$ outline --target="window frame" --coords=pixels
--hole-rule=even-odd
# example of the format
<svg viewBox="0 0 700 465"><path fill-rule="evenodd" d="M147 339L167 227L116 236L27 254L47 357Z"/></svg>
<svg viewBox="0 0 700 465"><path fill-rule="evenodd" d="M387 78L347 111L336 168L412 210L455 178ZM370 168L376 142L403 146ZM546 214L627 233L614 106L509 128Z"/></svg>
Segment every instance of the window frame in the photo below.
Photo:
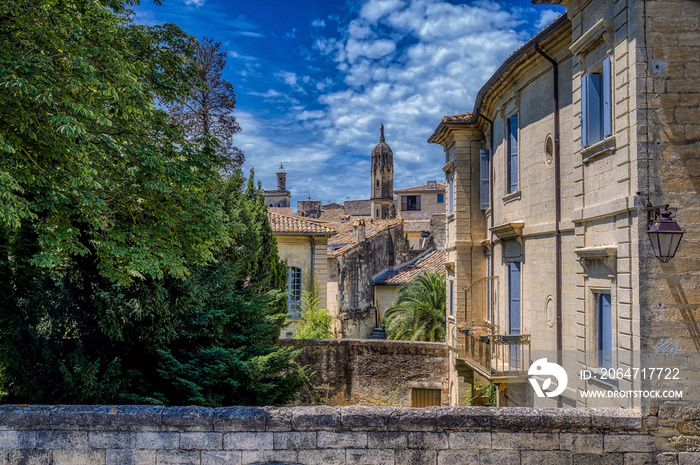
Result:
<svg viewBox="0 0 700 465"><path fill-rule="evenodd" d="M401 207L402 211L421 211L421 195L401 195ZM409 205L409 198L413 198L413 203ZM414 208L408 208L412 206Z"/></svg>
<svg viewBox="0 0 700 465"><path fill-rule="evenodd" d="M611 60L608 55L596 66L592 67L590 71L583 74L581 78L581 147L588 147L603 141L612 135L612 91Z"/></svg>
<svg viewBox="0 0 700 465"><path fill-rule="evenodd" d="M613 338L612 297L610 293L606 292L594 292L595 311L596 325L595 323L596 335L596 362L598 367L605 368L613 368ZM607 314L604 304L607 296Z"/></svg>
<svg viewBox="0 0 700 465"><path fill-rule="evenodd" d="M301 308L302 276L302 269L298 267L288 266L287 269L287 318L300 319L301 317Z"/></svg>
<svg viewBox="0 0 700 465"><path fill-rule="evenodd" d="M444 193L438 193L437 196L437 204L444 203Z"/></svg>

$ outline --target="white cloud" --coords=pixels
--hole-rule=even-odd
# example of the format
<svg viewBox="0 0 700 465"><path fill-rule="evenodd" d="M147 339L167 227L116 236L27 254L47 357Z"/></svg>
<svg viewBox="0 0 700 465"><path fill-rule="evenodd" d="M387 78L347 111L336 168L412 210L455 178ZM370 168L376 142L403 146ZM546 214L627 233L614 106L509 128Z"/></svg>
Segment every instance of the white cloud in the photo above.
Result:
<svg viewBox="0 0 700 465"><path fill-rule="evenodd" d="M541 29L545 27L555 20L561 13L554 10L547 9L542 11L539 19L536 24L537 29Z"/></svg>
<svg viewBox="0 0 700 465"><path fill-rule="evenodd" d="M326 25L325 21L319 18L317 19L316 19L311 23L312 27L319 28L324 28Z"/></svg>
<svg viewBox="0 0 700 465"><path fill-rule="evenodd" d="M476 93L502 62L527 39L523 10L508 9L494 0L477 0L468 4L454 4L445 0L366 0L359 9L358 16L340 28L338 35L316 38L312 49L316 54L308 58L315 62L330 60L337 73L318 78L285 71L276 74L292 91L302 91L300 83L311 92L322 92L312 110L297 102L275 121L250 122L261 134L241 134L248 162L270 175L262 181L265 186L274 186L274 171L282 160L288 168L288 185L293 194L304 198L309 190L314 199L341 201L348 195L354 199L367 198L369 194L370 152L379 140L379 125L384 122L387 142L394 151L396 188L422 184L429 179L443 180L442 166L445 158L442 147L426 142L444 115L472 111ZM281 92L269 90L262 97L282 101L287 95ZM541 22L549 22L558 14L551 9L539 13ZM243 128L252 128L247 121L239 120ZM281 143L285 134L294 142Z"/></svg>
<svg viewBox="0 0 700 465"><path fill-rule="evenodd" d="M206 1L207 0L185 0L185 4L189 6L192 6L199 7L203 6Z"/></svg>

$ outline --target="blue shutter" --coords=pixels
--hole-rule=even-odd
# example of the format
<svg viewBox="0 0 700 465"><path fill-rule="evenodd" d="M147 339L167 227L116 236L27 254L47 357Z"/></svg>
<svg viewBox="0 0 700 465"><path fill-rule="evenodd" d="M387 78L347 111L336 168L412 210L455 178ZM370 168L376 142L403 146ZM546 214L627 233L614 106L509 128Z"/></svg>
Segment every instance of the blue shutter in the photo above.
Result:
<svg viewBox="0 0 700 465"><path fill-rule="evenodd" d="M521 284L520 280L521 272L520 268L521 264L518 262L508 263L509 273L509 334L521 334Z"/></svg>
<svg viewBox="0 0 700 465"><path fill-rule="evenodd" d="M602 140L603 136L602 100L601 74L591 74L587 76L587 98L588 130L588 144L594 144Z"/></svg>
<svg viewBox="0 0 700 465"><path fill-rule="evenodd" d="M508 295L509 300L508 313L508 333L516 335L521 333L521 285L520 281L521 275L521 262L508 263ZM523 364L520 347L515 345L509 346L509 361L510 369L521 369Z"/></svg>
<svg viewBox="0 0 700 465"><path fill-rule="evenodd" d="M507 157L508 173L508 193L516 192L518 189L518 146L517 142L518 134L518 118L517 115L507 119L508 133L508 153Z"/></svg>
<svg viewBox="0 0 700 465"><path fill-rule="evenodd" d="M490 181L489 158L490 151L482 148L480 151L480 207L481 211L486 211L489 207L489 185Z"/></svg>
<svg viewBox="0 0 700 465"><path fill-rule="evenodd" d="M603 63L602 84L602 108L603 130L603 139L611 135L612 118L611 105L612 96L611 93L611 65L610 58L606 58Z"/></svg>
<svg viewBox="0 0 700 465"><path fill-rule="evenodd" d="M582 147L588 146L587 121L587 93L587 76L583 75L581 81L581 143Z"/></svg>
<svg viewBox="0 0 700 465"><path fill-rule="evenodd" d="M454 210L454 181L453 183L454 174L450 174L449 181L449 213L452 214Z"/></svg>
<svg viewBox="0 0 700 465"><path fill-rule="evenodd" d="M450 280L450 306L449 304L450 315L454 315L454 282Z"/></svg>
<svg viewBox="0 0 700 465"><path fill-rule="evenodd" d="M612 327L611 304L611 296L608 294L597 294L598 320L598 363L600 367L612 368Z"/></svg>

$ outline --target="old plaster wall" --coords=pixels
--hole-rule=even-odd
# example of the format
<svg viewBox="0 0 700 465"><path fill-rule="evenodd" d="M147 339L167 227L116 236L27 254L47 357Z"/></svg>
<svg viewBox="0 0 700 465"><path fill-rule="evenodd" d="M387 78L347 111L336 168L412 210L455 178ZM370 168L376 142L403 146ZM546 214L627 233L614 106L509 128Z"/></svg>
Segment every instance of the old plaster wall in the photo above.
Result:
<svg viewBox="0 0 700 465"><path fill-rule="evenodd" d="M297 405L325 404L330 405L378 405L411 406L411 389L416 388L441 390L442 404L448 405L447 390L448 384L447 345L443 343L433 343L406 341L338 339L334 340L292 340L284 343L303 350L296 361L315 374L309 384L302 389Z"/></svg>
<svg viewBox="0 0 700 465"><path fill-rule="evenodd" d="M403 225L400 223L381 231L364 241L359 243L341 255L330 261L330 266L334 267L331 273L332 278L337 276L337 311L340 337L347 338L368 338L372 330L376 326L373 293L372 276L385 269L402 262L404 258L404 250Z"/></svg>
<svg viewBox="0 0 700 465"><path fill-rule="evenodd" d="M583 463L630 464L695 464L700 460L700 453L666 448L662 435L667 429L672 436L694 419L700 419L697 409L683 411L684 420L677 420L677 411L663 410L656 416L642 417L635 412L600 409L558 409L447 407L416 409L393 407L234 407L224 408L140 406L0 406L0 464L106 465L111 464L251 465L256 464L298 465L343 464L367 465L444 464L546 464L567 465Z"/></svg>

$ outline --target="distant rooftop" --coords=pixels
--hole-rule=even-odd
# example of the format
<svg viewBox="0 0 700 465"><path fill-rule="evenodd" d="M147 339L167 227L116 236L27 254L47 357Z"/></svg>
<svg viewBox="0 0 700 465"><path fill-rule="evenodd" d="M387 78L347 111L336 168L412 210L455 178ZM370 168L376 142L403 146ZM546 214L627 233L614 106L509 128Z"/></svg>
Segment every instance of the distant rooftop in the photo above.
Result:
<svg viewBox="0 0 700 465"><path fill-rule="evenodd" d="M324 223L332 228L339 233L328 240L328 257L336 257L342 255L358 243L354 239L354 231L353 222L359 218L354 216L353 220L342 222L330 223ZM403 219L372 220L368 217L362 217L365 222L365 238L369 239L384 230L403 223Z"/></svg>
<svg viewBox="0 0 700 465"><path fill-rule="evenodd" d="M414 278L419 275L426 272L438 272L445 273L446 251L443 250L433 249L413 260L399 266L397 269L388 271L376 279L373 283L375 285L400 285L408 283Z"/></svg>
<svg viewBox="0 0 700 465"><path fill-rule="evenodd" d="M434 187L432 185L426 184L419 186L410 187L401 189L394 190L395 193L411 192L424 191L428 191L445 190L446 184L436 183Z"/></svg>
<svg viewBox="0 0 700 465"><path fill-rule="evenodd" d="M274 234L289 235L293 235L297 234L302 235L330 235L335 234L335 230L329 227L302 218L290 216L268 211L268 215L271 227Z"/></svg>

